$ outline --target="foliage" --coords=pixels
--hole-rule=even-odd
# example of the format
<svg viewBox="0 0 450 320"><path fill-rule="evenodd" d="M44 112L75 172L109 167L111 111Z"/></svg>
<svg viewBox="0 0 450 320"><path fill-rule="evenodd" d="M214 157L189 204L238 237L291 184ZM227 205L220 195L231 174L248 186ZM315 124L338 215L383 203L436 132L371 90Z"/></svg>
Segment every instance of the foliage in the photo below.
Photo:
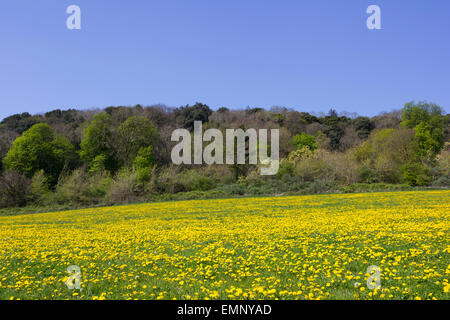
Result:
<svg viewBox="0 0 450 320"><path fill-rule="evenodd" d="M0 124L0 156L3 165L0 170L16 186L19 182L24 184L23 188L11 188L17 200L1 200L3 204L56 207L84 206L163 199L203 198L233 196L328 192L341 192L347 187L357 184L374 184L374 191L379 186L394 184L416 186L447 186L450 179L448 147L444 147L450 136L450 115L444 115L441 107L425 102L405 104L404 109L369 117L340 113L333 109L326 115L314 115L281 107L273 107L268 110L252 106L239 110L222 107L215 112L202 102L173 109L162 105L125 107L113 106L100 110L52 110L43 115L17 114L4 119ZM192 130L194 121L202 121L205 129L217 128L223 132L228 128L280 129L280 169L275 177L260 177L257 165L194 165L172 166L170 154L174 144L171 140L173 130L182 127Z"/></svg>
<svg viewBox="0 0 450 320"><path fill-rule="evenodd" d="M26 203L26 198L29 190L30 182L25 176L18 172L13 170L8 170L1 173L0 178L0 207L24 206Z"/></svg>
<svg viewBox="0 0 450 320"><path fill-rule="evenodd" d="M450 176L450 142L447 142L444 149L442 151L437 157L437 159L438 167L442 174L445 175Z"/></svg>
<svg viewBox="0 0 450 320"><path fill-rule="evenodd" d="M433 178L430 176L430 172L427 167L419 163L408 163L402 167L403 175L403 180L408 184L412 186L426 186L430 184Z"/></svg>
<svg viewBox="0 0 450 320"><path fill-rule="evenodd" d="M41 117L37 116L33 116L26 112L21 114L17 114L7 117L2 120L1 125L6 127L10 129L19 134L21 134L29 129L36 124L43 122Z"/></svg>
<svg viewBox="0 0 450 320"><path fill-rule="evenodd" d="M5 157L3 161L6 168L16 170L23 173L28 177L31 178L35 172L42 169L49 178L51 183L56 183L59 175L65 166L73 164L75 160L75 154L73 145L66 138L59 136L55 136L51 127L47 124L42 123L35 125L28 130L20 137L15 140L11 148Z"/></svg>
<svg viewBox="0 0 450 320"><path fill-rule="evenodd" d="M312 151L316 150L318 148L318 144L315 140L314 136L306 134L307 133L302 132L301 134L298 134L293 137L293 143L296 145L297 149L308 148Z"/></svg>
<svg viewBox="0 0 450 320"><path fill-rule="evenodd" d="M367 117L357 117L357 118L353 120L353 125L358 135L361 139L367 139L374 128L374 125L371 120Z"/></svg>
<svg viewBox="0 0 450 320"><path fill-rule="evenodd" d="M113 130L114 126L110 116L106 112L102 112L94 116L94 117L84 133L84 137L81 143L81 148L80 155L82 160L85 161L93 172L98 172L101 166L110 172L114 172L119 169L119 161L117 157L117 152L115 140L115 134Z"/></svg>
<svg viewBox="0 0 450 320"><path fill-rule="evenodd" d="M140 148L136 157L134 161L134 167L137 173L137 178L140 183L144 183L150 181L151 176L153 169L155 165L155 161L152 152L152 145L144 148Z"/></svg>
<svg viewBox="0 0 450 320"><path fill-rule="evenodd" d="M208 122L209 117L212 113L212 110L205 104L197 102L195 105L191 106L187 105L183 107L178 108L174 111L177 118L180 120L183 127L192 131L194 127L194 122L197 121Z"/></svg>
<svg viewBox="0 0 450 320"><path fill-rule="evenodd" d="M411 102L406 104L402 111L402 125L410 128L414 128L416 133L415 139L416 147L416 156L421 159L431 159L439 153L444 144L444 128L445 120L443 116L443 109L437 105L424 102L415 103Z"/></svg>
<svg viewBox="0 0 450 320"><path fill-rule="evenodd" d="M89 174L82 168L80 168L75 170L66 176L62 176L58 182L53 197L53 201L58 204L70 204L74 206L81 205L93 205L103 203L105 197L112 182L112 179L108 173L104 172L100 172L93 174Z"/></svg>
<svg viewBox="0 0 450 320"><path fill-rule="evenodd" d="M49 182L43 170L39 170L32 176L31 182L29 196L28 200L40 206L46 205L49 200L51 196L51 192L49 186Z"/></svg>
<svg viewBox="0 0 450 320"><path fill-rule="evenodd" d="M377 182L398 183L402 181L401 167L410 162L415 152L413 143L414 139L414 131L406 128L400 129L383 129L372 134L367 141L355 150L355 154L356 158L362 166L361 169L361 177L365 183Z"/></svg>
<svg viewBox="0 0 450 320"><path fill-rule="evenodd" d="M138 177L136 172L131 170L126 170L124 169L116 175L112 182L107 191L106 198L106 203L111 204L116 204L129 203L134 202L138 200L141 193L141 191L138 185Z"/></svg>
<svg viewBox="0 0 450 320"><path fill-rule="evenodd" d="M155 142L157 135L156 129L151 121L147 118L140 116L132 116L119 126L119 152L122 163L125 167L130 168L139 152L142 152L141 157L153 157L151 154L151 147ZM148 154L145 156L144 153Z"/></svg>

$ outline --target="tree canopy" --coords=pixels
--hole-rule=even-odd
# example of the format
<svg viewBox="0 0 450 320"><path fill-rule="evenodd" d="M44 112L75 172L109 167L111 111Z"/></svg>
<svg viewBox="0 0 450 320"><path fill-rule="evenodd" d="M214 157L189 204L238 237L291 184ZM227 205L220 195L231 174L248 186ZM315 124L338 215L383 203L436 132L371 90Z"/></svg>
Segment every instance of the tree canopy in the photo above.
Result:
<svg viewBox="0 0 450 320"><path fill-rule="evenodd" d="M76 159L74 148L67 138L55 134L49 125L44 123L40 123L33 126L20 137L15 140L3 161L5 168L9 169L13 169L23 173L29 177L39 170L44 170L52 183L56 182L58 177L65 165L73 164Z"/></svg>

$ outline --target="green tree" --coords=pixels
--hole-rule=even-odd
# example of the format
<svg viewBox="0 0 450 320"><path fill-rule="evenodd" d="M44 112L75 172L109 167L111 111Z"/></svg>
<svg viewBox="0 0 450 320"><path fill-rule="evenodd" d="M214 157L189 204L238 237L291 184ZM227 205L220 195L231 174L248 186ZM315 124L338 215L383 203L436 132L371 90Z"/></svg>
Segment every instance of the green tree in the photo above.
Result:
<svg viewBox="0 0 450 320"><path fill-rule="evenodd" d="M406 183L412 186L426 186L430 184L432 180L431 174L429 169L425 166L417 162L410 162L402 167L403 174L403 178Z"/></svg>
<svg viewBox="0 0 450 320"><path fill-rule="evenodd" d="M84 133L84 137L81 143L81 149L80 153L81 159L87 163L91 172L97 171L103 168L111 172L115 172L120 166L117 155L116 144L117 139L114 130L113 123L110 116L106 112L102 112L94 116L94 117Z"/></svg>
<svg viewBox="0 0 450 320"><path fill-rule="evenodd" d="M51 184L55 184L59 176L65 165L72 166L76 160L76 154L73 146L68 139L54 134L50 126L44 123L40 123L33 126L14 141L3 161L5 168L21 172L30 178L39 170L43 170L48 177Z"/></svg>
<svg viewBox="0 0 450 320"><path fill-rule="evenodd" d="M338 117L336 110L331 109L328 116L324 117L321 121L326 127L324 130L324 132L330 140L329 144L332 151L333 150L338 150L340 146L340 141L343 136L345 132L344 128L349 119L345 117Z"/></svg>
<svg viewBox="0 0 450 320"><path fill-rule="evenodd" d="M206 105L198 102L192 106L187 105L183 107L175 109L175 114L177 118L181 121L184 128L191 130L193 130L194 126L194 122L197 121L208 122L209 118L213 111Z"/></svg>
<svg viewBox="0 0 450 320"><path fill-rule="evenodd" d="M152 146L140 148L136 157L134 161L134 167L137 173L137 177L139 182L144 183L142 182L147 182L150 180L152 171L155 165L155 161L152 152Z"/></svg>
<svg viewBox="0 0 450 320"><path fill-rule="evenodd" d="M407 128L400 129L383 129L372 134L369 139L356 149L356 158L362 165L361 178L366 182L381 182L396 183L401 182L403 173L401 168L409 162L414 154L414 130Z"/></svg>
<svg viewBox="0 0 450 320"><path fill-rule="evenodd" d="M155 142L157 138L157 132L152 122L148 118L140 116L132 116L119 126L119 138L120 142L118 146L120 151L119 156L123 165L130 168L141 149L145 149L152 146ZM147 150L151 152L151 147Z"/></svg>
<svg viewBox="0 0 450 320"><path fill-rule="evenodd" d="M149 146L148 147L140 149L134 161L134 165L136 169L140 169L148 167L151 167L155 165L155 161L152 152L152 148L153 147Z"/></svg>
<svg viewBox="0 0 450 320"><path fill-rule="evenodd" d="M420 102L416 104L412 102L406 104L402 111L402 120L401 125L415 129L415 143L417 160L432 160L441 151L444 144L445 128L445 118L443 115L443 109L437 105L424 102Z"/></svg>
<svg viewBox="0 0 450 320"><path fill-rule="evenodd" d="M414 128L418 125L423 122L430 124L434 124L443 125L443 109L439 106L433 103L421 102L418 103L410 102L405 104L404 108L402 110L402 125L406 126L410 128Z"/></svg>
<svg viewBox="0 0 450 320"><path fill-rule="evenodd" d="M359 138L363 139L363 140L368 138L371 132L374 128L374 126L370 119L367 117L357 117L357 118L353 120L353 125L359 137Z"/></svg>
<svg viewBox="0 0 450 320"><path fill-rule="evenodd" d="M4 118L1 122L1 124L14 131L19 134L21 134L31 128L35 124L43 122L43 120L42 116L33 116L26 112L25 113L19 114L15 114L11 116Z"/></svg>
<svg viewBox="0 0 450 320"><path fill-rule="evenodd" d="M414 128L415 134L416 154L421 158L434 159L434 156L438 154L441 150L444 144L443 135L443 130L440 130L440 128L434 128L430 126L432 125L422 122Z"/></svg>
<svg viewBox="0 0 450 320"><path fill-rule="evenodd" d="M306 134L305 132L300 133L302 134L298 134L293 137L293 143L296 145L297 149L308 148L312 151L316 150L318 147L318 145L316 141L314 136Z"/></svg>

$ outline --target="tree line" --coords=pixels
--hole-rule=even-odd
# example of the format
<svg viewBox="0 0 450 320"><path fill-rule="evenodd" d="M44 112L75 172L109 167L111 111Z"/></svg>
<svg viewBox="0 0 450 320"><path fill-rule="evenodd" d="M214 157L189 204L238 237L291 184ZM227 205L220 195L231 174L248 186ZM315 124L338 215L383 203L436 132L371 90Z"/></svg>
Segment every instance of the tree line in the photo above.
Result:
<svg viewBox="0 0 450 320"><path fill-rule="evenodd" d="M233 110L223 107L214 111L202 102L173 109L162 105L125 107L109 107L102 110L55 110L42 114L32 115L28 113L16 114L3 119L0 124L0 207L65 205L78 206L172 199L214 197L253 194L291 194L381 188L432 186L448 187L450 183L449 158L450 117L436 104L425 102L409 102L400 110L369 117L339 113L332 109L326 114L316 115L280 107ZM193 131L194 121L202 121L204 130L215 128L222 130L233 128L280 129L280 169L275 177L262 177L257 174L257 165L190 165L176 166L171 163L170 154L173 143L170 138L173 129L184 128Z"/></svg>

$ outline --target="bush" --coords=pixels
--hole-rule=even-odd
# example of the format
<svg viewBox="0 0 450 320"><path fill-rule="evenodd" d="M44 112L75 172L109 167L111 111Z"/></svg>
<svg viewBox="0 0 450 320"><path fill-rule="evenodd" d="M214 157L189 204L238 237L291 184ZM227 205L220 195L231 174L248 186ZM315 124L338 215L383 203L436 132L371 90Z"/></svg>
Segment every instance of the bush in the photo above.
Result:
<svg viewBox="0 0 450 320"><path fill-rule="evenodd" d="M306 190L308 194L309 193L316 194L320 193L324 193L330 191L331 188L330 185L326 182L322 180L317 180L311 183L310 183Z"/></svg>
<svg viewBox="0 0 450 320"><path fill-rule="evenodd" d="M293 161L289 161L288 159L281 159L280 164L279 170L276 176L278 177L293 176L295 171L295 165Z"/></svg>
<svg viewBox="0 0 450 320"><path fill-rule="evenodd" d="M450 176L450 142L447 142L444 149L442 151L437 157L437 161L438 167L442 173L442 174L446 176Z"/></svg>
<svg viewBox="0 0 450 320"><path fill-rule="evenodd" d="M142 192L138 185L138 174L134 171L127 170L123 170L115 176L108 190L106 196L106 204L114 204L129 203L138 201Z"/></svg>
<svg viewBox="0 0 450 320"><path fill-rule="evenodd" d="M137 173L137 177L138 183L142 185L150 181L151 177L154 172L155 161L152 152L152 146L147 146L149 147L139 149L138 153L134 161L134 167Z"/></svg>
<svg viewBox="0 0 450 320"><path fill-rule="evenodd" d="M188 170L180 173L180 179L182 184L183 184L186 191L207 191L213 189L216 185L214 179L210 177L203 174L202 172L194 170Z"/></svg>
<svg viewBox="0 0 450 320"><path fill-rule="evenodd" d="M180 178L177 167L172 165L168 167L162 168L157 171L155 175L153 175L149 183L148 188L149 192L155 194L159 194L168 193L172 194L180 192L184 192L187 191L183 183Z"/></svg>
<svg viewBox="0 0 450 320"><path fill-rule="evenodd" d="M376 183L380 181L379 178L377 171L373 168L369 166L365 165L364 165L360 168L359 173L360 180L364 183Z"/></svg>
<svg viewBox="0 0 450 320"><path fill-rule="evenodd" d="M329 182L335 181L347 184L358 182L360 177L358 173L360 170L360 165L357 161L353 153L353 152L342 153L334 152L328 152L324 151L324 152L318 154L318 155L326 165L326 169L323 176L322 180Z"/></svg>
<svg viewBox="0 0 450 320"><path fill-rule="evenodd" d="M201 169L202 174L211 178L215 181L217 185L220 184L230 184L234 182L234 175L232 170L230 170L230 166L223 164L225 165L213 165L207 166Z"/></svg>
<svg viewBox="0 0 450 320"><path fill-rule="evenodd" d="M26 205L26 201L29 190L30 184L30 180L23 175L18 172L14 170L9 170L4 172L0 176L0 207L5 207L22 206Z"/></svg>
<svg viewBox="0 0 450 320"><path fill-rule="evenodd" d="M297 162L295 169L295 175L299 177L303 181L312 181L323 178L326 168L326 164L320 158L314 157L309 157Z"/></svg>
<svg viewBox="0 0 450 320"><path fill-rule="evenodd" d="M347 184L357 182L359 179L358 171L360 170L360 166L352 152L343 153L331 152L320 149L315 152L305 153L298 155L294 153L290 155L290 159L294 159L295 165L295 175L299 177L302 181L311 182L318 180L322 180L327 182L334 181L342 182ZM285 163L283 166L288 167Z"/></svg>
<svg viewBox="0 0 450 320"><path fill-rule="evenodd" d="M302 134L298 134L293 137L293 142L297 149L308 148L312 151L317 150L318 146L317 142L315 141L315 137L304 132L300 133Z"/></svg>
<svg viewBox="0 0 450 320"><path fill-rule="evenodd" d="M426 186L430 185L432 179L430 173L429 169L421 164L415 163L411 163L402 167L403 178L406 183L411 186Z"/></svg>
<svg viewBox="0 0 450 320"><path fill-rule="evenodd" d="M230 185L223 185L217 188L219 190L226 194L233 195L244 195L246 192L245 186L244 186L240 184L232 184Z"/></svg>
<svg viewBox="0 0 450 320"><path fill-rule="evenodd" d="M411 161L414 156L414 148L413 144L414 136L414 130L405 128L399 129L384 129L373 133L370 138L355 150L354 154L361 167L359 171L361 180L368 183L376 182L399 183L403 181L401 167Z"/></svg>
<svg viewBox="0 0 450 320"><path fill-rule="evenodd" d="M447 187L450 187L450 176L441 176L437 178L432 182L433 187L434 186Z"/></svg>
<svg viewBox="0 0 450 320"><path fill-rule="evenodd" d="M42 169L34 174L31 180L30 193L28 199L29 201L41 206L46 204L51 201L51 192L49 188L49 184L48 179Z"/></svg>
<svg viewBox="0 0 450 320"><path fill-rule="evenodd" d="M205 191L213 189L217 186L217 182L211 177L198 170L187 170L180 172L177 171L176 167L170 166L172 167L165 168L159 171L159 173L151 183L149 190L153 193L175 193L193 191Z"/></svg>
<svg viewBox="0 0 450 320"><path fill-rule="evenodd" d="M84 169L80 168L73 171L70 175L62 177L58 183L53 197L55 202L59 204L78 204L82 205L97 204L102 202L112 182L112 180L109 174L105 172L100 172L93 175L87 173Z"/></svg>

